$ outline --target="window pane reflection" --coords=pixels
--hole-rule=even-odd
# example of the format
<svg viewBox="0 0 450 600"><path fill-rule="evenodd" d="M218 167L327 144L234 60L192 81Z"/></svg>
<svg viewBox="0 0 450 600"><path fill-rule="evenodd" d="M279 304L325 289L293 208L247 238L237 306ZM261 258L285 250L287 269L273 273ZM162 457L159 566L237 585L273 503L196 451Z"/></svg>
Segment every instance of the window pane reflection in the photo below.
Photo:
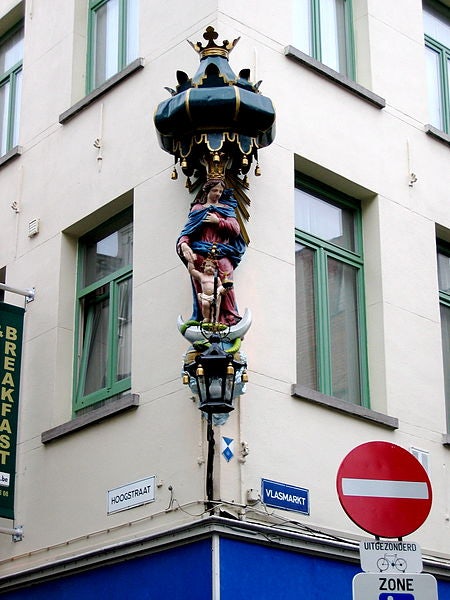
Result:
<svg viewBox="0 0 450 600"><path fill-rule="evenodd" d="M427 86L428 92L428 97L430 120L431 124L440 129L443 129L442 100L442 95L440 75L440 59L439 54L430 47L426 47Z"/></svg>
<svg viewBox="0 0 450 600"><path fill-rule="evenodd" d="M296 188L295 195L295 209L296 213L295 220L295 226L299 229L317 236L325 240L352 251L355 251L355 240L353 220L353 215L351 211L338 207L331 203L314 196L303 190Z"/></svg>
<svg viewBox="0 0 450 600"><path fill-rule="evenodd" d="M95 53L95 79L94 84L96 87L118 72L119 50L119 38L118 34L119 30L119 9L118 0L109 0L106 4L102 5L95 13L95 21L94 25L95 29L94 41Z"/></svg>
<svg viewBox="0 0 450 600"><path fill-rule="evenodd" d="M331 353L332 367L332 395L351 402L360 404L360 385L358 339L357 294L356 280L357 271L354 267L333 259L328 259L328 280Z"/></svg>
<svg viewBox="0 0 450 600"><path fill-rule="evenodd" d="M132 264L133 238L133 228L132 224L128 224L120 229L96 241L86 244L85 265L85 285L89 285L122 268Z"/></svg>

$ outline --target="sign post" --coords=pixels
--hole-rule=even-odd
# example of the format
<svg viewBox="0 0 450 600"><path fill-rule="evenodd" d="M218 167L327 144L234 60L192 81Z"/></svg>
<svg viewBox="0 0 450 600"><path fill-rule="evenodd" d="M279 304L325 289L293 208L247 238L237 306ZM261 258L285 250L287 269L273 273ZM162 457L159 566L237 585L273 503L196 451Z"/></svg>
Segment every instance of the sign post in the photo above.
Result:
<svg viewBox="0 0 450 600"><path fill-rule="evenodd" d="M379 538L398 538L398 541L376 539L372 541L366 540L360 543L361 566L364 572L353 577L353 600L438 600L436 579L431 575L422 573L422 558L420 548L416 543L403 541L403 536L411 533L423 524L431 510L432 496L431 484L425 470L418 460L406 450L391 443L376 441L363 444L355 448L344 458L337 472L336 485L340 503L351 520L363 529Z"/></svg>

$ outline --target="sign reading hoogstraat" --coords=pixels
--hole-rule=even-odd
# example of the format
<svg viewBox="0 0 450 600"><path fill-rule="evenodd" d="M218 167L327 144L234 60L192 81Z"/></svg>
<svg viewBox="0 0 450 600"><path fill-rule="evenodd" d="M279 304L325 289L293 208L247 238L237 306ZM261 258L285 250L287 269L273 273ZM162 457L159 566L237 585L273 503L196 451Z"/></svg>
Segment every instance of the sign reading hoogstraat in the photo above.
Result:
<svg viewBox="0 0 450 600"><path fill-rule="evenodd" d="M152 476L108 491L108 514L125 510L151 502L155 501L155 476Z"/></svg>

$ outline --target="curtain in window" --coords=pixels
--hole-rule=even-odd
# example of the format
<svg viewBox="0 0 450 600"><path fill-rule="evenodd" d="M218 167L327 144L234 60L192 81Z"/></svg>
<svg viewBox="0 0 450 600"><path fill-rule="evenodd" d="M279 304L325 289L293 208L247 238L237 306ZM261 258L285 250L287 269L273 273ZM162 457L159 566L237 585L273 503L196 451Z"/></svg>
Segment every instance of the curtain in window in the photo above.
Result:
<svg viewBox="0 0 450 600"><path fill-rule="evenodd" d="M353 267L342 262L328 258L328 279L331 361L332 395L345 400L359 404L361 403L360 392L359 357L357 301L357 270Z"/></svg>
<svg viewBox="0 0 450 600"><path fill-rule="evenodd" d="M118 342L117 365L117 380L121 380L131 376L131 344L132 338L131 334L132 318L131 305L132 307L132 279L130 278L118 284L118 293L119 297L118 304Z"/></svg>
<svg viewBox="0 0 450 600"><path fill-rule="evenodd" d="M84 367L85 371L83 395L87 395L105 387L107 382L108 339L109 307L109 297L101 301L93 303L89 306L86 318L85 343L85 348L83 352L83 356L85 363Z"/></svg>
<svg viewBox="0 0 450 600"><path fill-rule="evenodd" d="M95 88L118 71L119 49L119 4L118 0L107 0L109 1L96 10L94 27L95 35L94 39L95 57Z"/></svg>
<svg viewBox="0 0 450 600"><path fill-rule="evenodd" d="M296 297L297 309L297 379L301 384L305 385L314 390L318 390L317 374L315 309L314 286L314 271L315 251L296 243L296 277L297 293Z"/></svg>

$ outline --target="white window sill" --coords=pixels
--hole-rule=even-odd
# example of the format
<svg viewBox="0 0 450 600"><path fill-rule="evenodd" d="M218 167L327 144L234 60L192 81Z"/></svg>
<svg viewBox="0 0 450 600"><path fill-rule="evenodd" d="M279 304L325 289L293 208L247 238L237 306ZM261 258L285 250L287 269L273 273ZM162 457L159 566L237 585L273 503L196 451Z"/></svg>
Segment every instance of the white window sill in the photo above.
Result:
<svg viewBox="0 0 450 600"><path fill-rule="evenodd" d="M81 430L93 424L97 424L101 421L105 419L130 410L135 409L139 406L139 395L129 393L106 404L83 414L75 417L71 420L46 431L41 434L41 440L43 445Z"/></svg>
<svg viewBox="0 0 450 600"><path fill-rule="evenodd" d="M432 137L448 145L450 145L450 135L435 127L432 125L428 124L426 125L425 126L425 132Z"/></svg>
<svg viewBox="0 0 450 600"><path fill-rule="evenodd" d="M100 86L87 95L59 116L59 123L64 124L66 123L75 116L95 101L113 87L120 83L134 73L144 67L144 59L139 57L118 73L111 77Z"/></svg>
<svg viewBox="0 0 450 600"><path fill-rule="evenodd" d="M335 397L325 395L299 384L295 384L292 388L292 395L303 400L320 406L329 409L346 414L351 417L357 418L392 430L398 429L399 425L398 419L353 403L345 401Z"/></svg>
<svg viewBox="0 0 450 600"><path fill-rule="evenodd" d="M0 167L6 163L19 156L22 154L22 147L20 146L15 146L10 150L2 156L0 158Z"/></svg>
<svg viewBox="0 0 450 600"><path fill-rule="evenodd" d="M292 46L287 46L284 50L285 56L304 66L312 71L345 89L351 93L382 110L386 105L385 99L372 92L354 81L327 66Z"/></svg>

